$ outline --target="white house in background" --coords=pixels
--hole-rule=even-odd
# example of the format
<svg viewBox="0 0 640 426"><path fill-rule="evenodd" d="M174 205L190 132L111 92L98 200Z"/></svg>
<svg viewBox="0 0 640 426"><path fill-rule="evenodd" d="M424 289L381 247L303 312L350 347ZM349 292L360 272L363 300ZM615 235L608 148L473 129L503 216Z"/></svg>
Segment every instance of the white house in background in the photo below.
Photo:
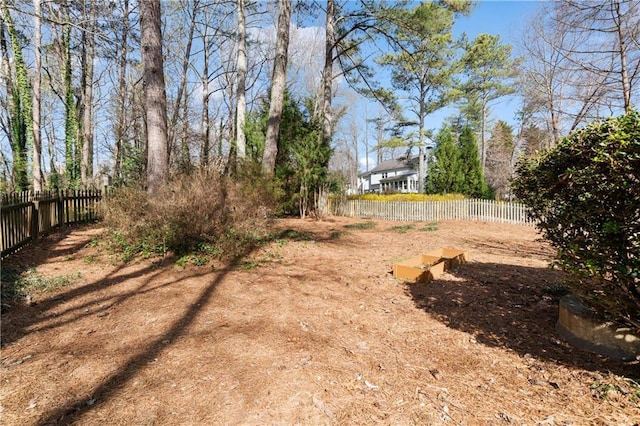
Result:
<svg viewBox="0 0 640 426"><path fill-rule="evenodd" d="M361 193L383 193L387 192L404 193L418 193L418 170L419 156L413 156L408 158L404 157L383 161L371 170L360 174L358 178L358 191Z"/></svg>

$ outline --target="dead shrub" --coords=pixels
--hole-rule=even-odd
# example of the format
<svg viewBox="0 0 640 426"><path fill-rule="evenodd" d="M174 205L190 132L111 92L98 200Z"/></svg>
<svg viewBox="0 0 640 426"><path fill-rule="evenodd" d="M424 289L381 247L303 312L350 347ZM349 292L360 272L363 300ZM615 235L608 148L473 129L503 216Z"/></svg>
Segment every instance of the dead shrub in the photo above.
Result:
<svg viewBox="0 0 640 426"><path fill-rule="evenodd" d="M273 203L273 198L268 182L259 177L246 178L241 176L231 178L216 170L199 170L187 175L181 175L169 183L157 194L153 196L138 188L119 188L108 198L104 220L111 231L111 242L127 256L138 254L165 254L169 252L180 254L192 251L203 251L223 257L235 256L241 253L247 245L264 238Z"/></svg>

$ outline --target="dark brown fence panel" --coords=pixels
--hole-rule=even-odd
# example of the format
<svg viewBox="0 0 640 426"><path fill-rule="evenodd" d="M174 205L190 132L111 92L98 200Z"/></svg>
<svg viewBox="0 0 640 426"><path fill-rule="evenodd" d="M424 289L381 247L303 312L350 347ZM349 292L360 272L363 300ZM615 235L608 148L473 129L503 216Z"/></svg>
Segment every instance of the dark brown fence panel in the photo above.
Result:
<svg viewBox="0 0 640 426"><path fill-rule="evenodd" d="M84 190L82 191L46 191L34 193L29 191L5 194L0 194L1 208L0 222L1 226L1 256L3 257L17 250L26 244L43 236L63 224L68 224L94 221L100 219L101 211L102 191L96 190Z"/></svg>
<svg viewBox="0 0 640 426"><path fill-rule="evenodd" d="M99 219L100 203L102 199L102 191L96 190L82 190L76 191L70 190L62 193L61 198L64 205L63 208L65 215L64 220L66 224L87 222L94 221Z"/></svg>
<svg viewBox="0 0 640 426"><path fill-rule="evenodd" d="M0 204L3 206L15 205L32 201L33 197L33 193L30 191L21 191L23 192L2 193L0 199Z"/></svg>
<svg viewBox="0 0 640 426"><path fill-rule="evenodd" d="M59 200L59 193L56 191L45 191L34 194L34 203L38 216L38 236L42 236L49 233L61 224L61 220Z"/></svg>
<svg viewBox="0 0 640 426"><path fill-rule="evenodd" d="M39 215L39 234L44 235L49 233L59 225L61 217L59 209L60 205L57 198L53 199L49 199L35 202L38 203L36 207Z"/></svg>
<svg viewBox="0 0 640 426"><path fill-rule="evenodd" d="M28 243L33 239L32 224L34 209L33 203L29 202L25 202L8 206L1 206L2 243L1 244L1 255L3 256L16 250Z"/></svg>

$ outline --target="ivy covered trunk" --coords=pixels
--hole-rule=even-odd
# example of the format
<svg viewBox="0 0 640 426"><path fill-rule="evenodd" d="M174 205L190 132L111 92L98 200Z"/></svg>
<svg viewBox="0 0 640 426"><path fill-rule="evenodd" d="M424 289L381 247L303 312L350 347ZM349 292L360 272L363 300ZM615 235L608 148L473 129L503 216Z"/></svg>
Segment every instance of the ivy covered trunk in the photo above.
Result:
<svg viewBox="0 0 640 426"><path fill-rule="evenodd" d="M41 0L34 0L34 15L33 19L34 25L34 63L32 104L33 110L33 148L32 152L33 158L32 162L33 166L33 190L37 192L42 190L43 184L43 180L41 164L41 151L42 147L41 130L41 108L40 104L41 96L41 41L42 37L41 30Z"/></svg>
<svg viewBox="0 0 640 426"><path fill-rule="evenodd" d="M93 83L94 79L95 31L96 11L97 5L92 2L88 2L85 7L89 7L88 16L88 26L83 33L82 64L82 85L81 120L81 131L80 133L82 138L81 151L80 176L82 185L85 189L90 185L93 178ZM85 8L84 13L86 17L87 12Z"/></svg>
<svg viewBox="0 0 640 426"><path fill-rule="evenodd" d="M11 141L10 139L13 157L13 182L16 190L25 190L29 188L28 165L28 150L33 141L32 93L27 70L22 53L20 37L14 25L6 3L2 0L0 5L2 16L2 25L6 25L8 31L13 57L14 70L15 74L13 79L11 75L12 70L9 62L7 41L4 36L4 30L0 29L0 42L3 58L3 66L7 75L7 90L10 100Z"/></svg>

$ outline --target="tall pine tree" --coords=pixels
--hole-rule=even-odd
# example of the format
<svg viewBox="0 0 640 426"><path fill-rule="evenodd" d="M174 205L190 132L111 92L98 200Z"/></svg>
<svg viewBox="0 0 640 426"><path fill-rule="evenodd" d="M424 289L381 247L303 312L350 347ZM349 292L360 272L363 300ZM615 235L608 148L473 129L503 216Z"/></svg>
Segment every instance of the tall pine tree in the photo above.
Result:
<svg viewBox="0 0 640 426"><path fill-rule="evenodd" d="M391 70L391 83L394 90L402 92L409 105L408 109L416 119L419 155L419 185L425 185L423 155L426 141L425 134L425 121L429 115L449 104L454 97L454 76L457 70L456 53L457 43L453 36L453 25L458 14L469 12L471 5L469 1L460 1L424 2L409 10L399 10L395 12L396 25L392 31L396 46L393 53L388 53L378 58L377 62Z"/></svg>
<svg viewBox="0 0 640 426"><path fill-rule="evenodd" d="M486 167L486 140L485 131L490 102L501 97L511 94L515 92L515 81L520 60L511 58L512 48L509 44L502 44L499 35L480 34L477 38L467 44L465 53L462 58L463 71L466 78L461 88L465 101L463 105L463 111L471 118L471 122L480 127L481 148L480 153L482 167Z"/></svg>

